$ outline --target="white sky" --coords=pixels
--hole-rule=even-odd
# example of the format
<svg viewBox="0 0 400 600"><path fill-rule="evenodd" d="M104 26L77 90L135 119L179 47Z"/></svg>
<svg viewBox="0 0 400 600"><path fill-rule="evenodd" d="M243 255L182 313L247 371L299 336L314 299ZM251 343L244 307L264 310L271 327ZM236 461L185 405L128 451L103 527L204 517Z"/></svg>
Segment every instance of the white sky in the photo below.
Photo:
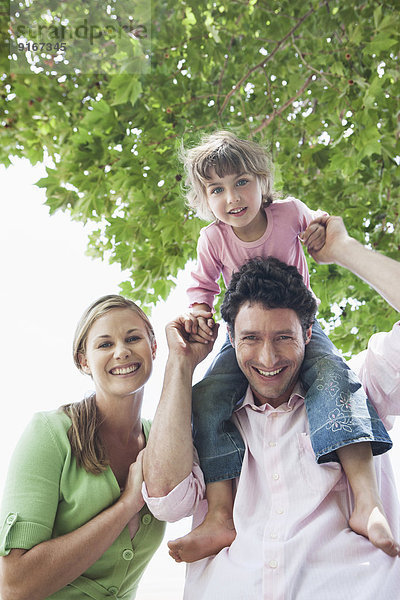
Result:
<svg viewBox="0 0 400 600"><path fill-rule="evenodd" d="M2 369L2 401L0 405L0 495L13 447L34 412L53 409L62 404L81 399L90 386L90 380L78 372L72 363L71 348L75 326L83 310L95 299L103 294L119 293L118 284L124 277L117 266L95 261L85 256L87 235L82 225L71 221L68 215L59 212L50 218L43 191L32 184L46 174L43 165L32 167L27 161L16 159L8 170L0 166L1 211L2 221L0 240L0 306L2 339L0 354ZM178 600L182 595L185 566L176 564L168 555L166 541L189 531L191 520L187 519L177 524L168 525L166 537L143 577L136 600ZM151 319L155 328L158 344L158 353L151 381L147 384L143 416L153 417L161 389L166 353L164 325L185 307L185 293L188 270L179 278L178 287L167 302L156 307ZM394 466L400 465L400 427L398 423L395 431L391 432L395 447L391 452ZM400 491L400 473L397 467L397 487ZM200 377L204 366L196 376Z"/></svg>

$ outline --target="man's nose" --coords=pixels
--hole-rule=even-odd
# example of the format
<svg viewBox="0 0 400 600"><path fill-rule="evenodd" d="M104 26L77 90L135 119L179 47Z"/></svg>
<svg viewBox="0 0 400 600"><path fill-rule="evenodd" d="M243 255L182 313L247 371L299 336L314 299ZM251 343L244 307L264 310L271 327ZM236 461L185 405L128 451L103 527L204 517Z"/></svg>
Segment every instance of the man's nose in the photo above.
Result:
<svg viewBox="0 0 400 600"><path fill-rule="evenodd" d="M277 353L275 347L273 343L269 341L265 341L262 345L260 354L259 358L265 368L266 367L271 368L275 366L277 359Z"/></svg>

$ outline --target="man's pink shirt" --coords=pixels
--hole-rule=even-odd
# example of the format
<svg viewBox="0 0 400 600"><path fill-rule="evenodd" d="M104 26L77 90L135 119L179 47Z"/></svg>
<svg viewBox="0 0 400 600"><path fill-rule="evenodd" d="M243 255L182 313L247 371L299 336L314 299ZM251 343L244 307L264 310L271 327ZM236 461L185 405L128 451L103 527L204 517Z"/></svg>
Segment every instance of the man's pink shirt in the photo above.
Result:
<svg viewBox="0 0 400 600"><path fill-rule="evenodd" d="M287 403L274 410L270 405L256 406L249 388L242 405L233 417L245 441L246 449L241 475L236 484L234 515L237 537L229 548L225 548L215 556L188 565L184 600L339 600L400 600L400 558L391 558L348 527L348 520L352 511L351 492L340 465L335 463L317 465L310 443L308 425L301 389L297 389ZM390 333L376 334L372 338L358 365L359 374L385 425L390 428L394 415L400 414L400 373L398 368L400 348L400 321ZM200 468L194 464L192 473L164 498L149 498L143 485L145 500L156 518L172 522L193 514L193 528L201 523L207 511L204 481ZM374 458L382 501L396 540L400 540L400 512L389 455Z"/></svg>

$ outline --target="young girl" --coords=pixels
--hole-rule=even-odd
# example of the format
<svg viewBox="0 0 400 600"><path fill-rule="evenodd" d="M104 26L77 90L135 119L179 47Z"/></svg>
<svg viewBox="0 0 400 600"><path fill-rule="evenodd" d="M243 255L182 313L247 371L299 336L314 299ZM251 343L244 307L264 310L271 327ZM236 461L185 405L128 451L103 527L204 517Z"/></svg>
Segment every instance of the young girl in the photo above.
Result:
<svg viewBox="0 0 400 600"><path fill-rule="evenodd" d="M249 259L258 256L272 256L297 267L309 288L309 275L301 240L311 252L321 250L325 240L325 228L321 223L313 222L322 213L312 212L303 202L291 197L281 200L273 190L273 181L269 157L262 147L252 142L239 139L230 132L221 131L204 138L202 145L181 153L187 174L188 203L202 219L215 221L201 230L198 246L198 262L196 271L192 274L194 282L188 291L191 307L185 326L194 341L206 341L213 328L212 312L215 296L221 291L217 282L221 273L227 286L233 272ZM340 357L339 353L316 322L313 326L312 341L308 344L301 375L303 385L307 392L305 399L312 445L318 462L340 461L350 483L354 497L354 509L349 523L353 530L368 537L375 545L390 553L393 546L393 537L380 501L371 455L386 452L392 445L390 438L356 377ZM232 516L233 501L231 480L239 476L244 452L244 445L240 435L230 419L233 411L240 406L248 383L237 365L234 351L228 339L203 380L193 388L193 435L207 486L208 513L203 524L184 537L169 543L170 554L178 561L192 562L216 553L235 539L235 532ZM377 506L379 515L372 522L370 516Z"/></svg>

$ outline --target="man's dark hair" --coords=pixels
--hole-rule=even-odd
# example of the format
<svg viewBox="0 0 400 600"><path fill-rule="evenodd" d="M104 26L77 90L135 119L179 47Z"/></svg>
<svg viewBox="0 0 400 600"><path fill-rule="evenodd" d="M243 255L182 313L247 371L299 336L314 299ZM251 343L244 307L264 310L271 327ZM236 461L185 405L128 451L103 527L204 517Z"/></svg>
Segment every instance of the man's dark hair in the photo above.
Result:
<svg viewBox="0 0 400 600"><path fill-rule="evenodd" d="M288 265L273 257L251 259L242 265L238 272L234 273L225 294L221 309L221 315L226 322L233 338L235 320L242 305L247 302L260 304L267 309L280 308L286 308L295 311L300 321L304 337L306 340L306 330L314 323L317 306L315 298L306 286L302 277L296 267Z"/></svg>

